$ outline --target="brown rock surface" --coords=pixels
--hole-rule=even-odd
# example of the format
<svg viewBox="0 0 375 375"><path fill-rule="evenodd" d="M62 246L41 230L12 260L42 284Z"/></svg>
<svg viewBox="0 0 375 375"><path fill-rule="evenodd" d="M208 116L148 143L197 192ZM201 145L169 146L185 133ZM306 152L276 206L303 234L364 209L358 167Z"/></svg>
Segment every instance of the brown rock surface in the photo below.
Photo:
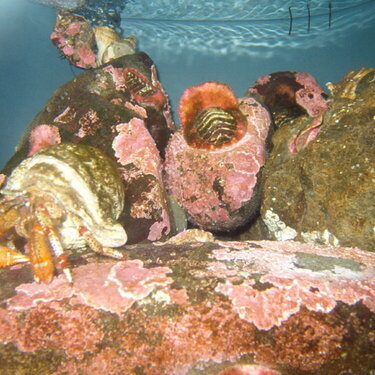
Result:
<svg viewBox="0 0 375 375"><path fill-rule="evenodd" d="M125 250L130 260L117 262L95 257L70 256L74 265L72 286L60 274L49 285L33 283L28 266L0 270L0 374L62 374L145 374L149 375L216 374L248 374L306 375L369 374L375 370L375 255L358 249L337 248L292 242L228 242L214 241L200 231L178 236L177 241L127 246ZM196 234L204 242L191 242Z"/></svg>
<svg viewBox="0 0 375 375"><path fill-rule="evenodd" d="M374 166L375 144L375 69L363 69L349 73L337 84L327 84L332 94L328 102L330 108L324 114L322 126L313 124L310 117L302 116L284 125L276 131L272 139L274 147L266 164L263 177L264 193L261 209L261 223L257 222L257 228L263 225L263 238L282 240L293 239L308 242L327 244L338 246L356 246L371 251L375 251L375 170ZM264 223L268 229L268 233L264 229Z"/></svg>

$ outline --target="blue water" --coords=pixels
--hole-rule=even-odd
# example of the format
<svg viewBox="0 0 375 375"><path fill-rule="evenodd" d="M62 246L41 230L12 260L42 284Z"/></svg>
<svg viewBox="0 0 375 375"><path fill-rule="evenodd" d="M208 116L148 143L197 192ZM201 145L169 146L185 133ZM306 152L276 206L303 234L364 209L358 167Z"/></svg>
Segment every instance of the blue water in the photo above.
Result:
<svg viewBox="0 0 375 375"><path fill-rule="evenodd" d="M139 47L150 55L157 65L161 81L170 97L173 109L177 108L179 98L185 88L209 80L224 82L230 85L238 96L243 95L248 86L262 75L281 70L293 70L310 72L323 86L327 81L336 82L348 71L365 66L375 67L375 1L357 0L332 1L331 24L329 29L329 1L313 0L309 1L231 0L192 1L184 0L128 0L122 15L122 26L126 35L136 35L139 39ZM55 89L73 77L73 73L65 60L61 60L57 51L49 40L55 19L55 10L26 0L0 0L0 168L12 153L23 131L48 99ZM289 6L292 14L292 29L290 16ZM79 69L72 69L78 75Z"/></svg>

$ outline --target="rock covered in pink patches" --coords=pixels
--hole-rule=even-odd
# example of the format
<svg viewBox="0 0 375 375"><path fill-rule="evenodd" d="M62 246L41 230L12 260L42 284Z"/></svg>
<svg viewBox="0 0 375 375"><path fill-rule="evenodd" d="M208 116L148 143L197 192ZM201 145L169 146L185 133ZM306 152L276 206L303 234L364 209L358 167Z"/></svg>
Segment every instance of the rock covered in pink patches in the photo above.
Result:
<svg viewBox="0 0 375 375"><path fill-rule="evenodd" d="M161 178L161 159L154 140L153 139L145 126L144 121L138 118L133 118L127 123L120 124L115 127L118 134L113 141L113 148L118 161L122 165L133 164L144 174L150 174L158 178Z"/></svg>
<svg viewBox="0 0 375 375"><path fill-rule="evenodd" d="M154 140L147 129L143 120L138 118L132 118L129 122L117 125L116 128L117 134L114 139L112 145L117 160L120 165L126 167L122 178L130 184L134 183L138 185L137 181L142 179L142 176L147 176L153 180L149 182L149 190L144 192L137 200L133 202L129 213L135 218L144 218L153 220L149 227L147 239L153 241L161 239L163 235L169 234L171 230L170 216L162 179L162 161Z"/></svg>
<svg viewBox="0 0 375 375"><path fill-rule="evenodd" d="M144 269L142 261L128 261L115 264L111 263L96 265L94 264L81 267L75 270L73 275L75 283L75 295L78 296L77 303L82 299L86 304L97 309L101 309L119 314L129 309L135 302L148 296L155 288L168 285L172 283L172 279L166 276L171 270L165 267L158 267L150 269Z"/></svg>
<svg viewBox="0 0 375 375"><path fill-rule="evenodd" d="M254 365L245 365L241 366L236 366L228 368L216 374L217 375L281 375L281 373L265 367L264 366Z"/></svg>
<svg viewBox="0 0 375 375"><path fill-rule="evenodd" d="M77 53L80 61L75 64L79 67L85 68L90 67L95 67L96 65L96 56L92 49L86 46L85 46L78 48Z"/></svg>
<svg viewBox="0 0 375 375"><path fill-rule="evenodd" d="M314 117L321 115L323 113L329 108L327 104L326 98L327 96L318 84L314 77L307 73L299 72L294 74L297 83L302 85L304 87L296 91L296 102L302 107L306 110L309 116Z"/></svg>
<svg viewBox="0 0 375 375"><path fill-rule="evenodd" d="M61 138L58 127L51 125L42 124L36 127L32 130L30 135L29 142L29 151L28 156L31 156L38 151L44 147L61 143Z"/></svg>
<svg viewBox="0 0 375 375"><path fill-rule="evenodd" d="M166 184L169 191L186 211L191 222L206 230L219 231L228 231L247 223L258 207L258 194L257 175L265 161L265 130L270 126L270 118L266 110L255 100L245 99L238 102L225 85L208 82L197 87L197 93L192 89L183 95L179 110L183 112L183 119L187 124L184 130L180 130L173 135L169 143L166 153L165 170ZM235 137L240 138L233 143L228 137L228 144L210 145L198 135L202 131L193 127L204 127L198 121L207 121L211 128L206 133L212 132L213 135L222 130L214 128L223 121L221 116L227 116L234 119L238 117L241 124L241 130ZM220 105L223 105L222 113L218 114L216 112ZM195 133L190 141L187 132ZM229 94L231 101L229 106L226 98ZM236 125L232 124L233 133ZM224 130L222 137L227 137ZM223 90L223 98L219 96ZM203 134L203 138L209 137Z"/></svg>
<svg viewBox="0 0 375 375"><path fill-rule="evenodd" d="M250 251L241 250L247 246L239 243L239 250L234 252L223 249L214 250L214 257L218 260L229 260L246 261L251 267L242 266L242 272L252 273L259 272L263 274L258 281L268 286L265 290L257 288L253 281L245 281L241 284L228 281L217 286L215 290L231 299L234 308L242 318L254 324L260 329L267 330L280 325L291 316L299 311L303 306L312 311L328 313L334 309L339 301L352 305L360 301L375 313L375 275L372 270L375 265L373 257L357 250L358 255L344 249L330 251L327 256L327 247L320 247L293 242L282 242L278 243L267 241L260 241L262 248L255 248ZM227 267L219 273L228 276L229 270L239 272L236 268ZM221 271L215 266L216 271Z"/></svg>
<svg viewBox="0 0 375 375"><path fill-rule="evenodd" d="M292 242L257 241L253 242L212 241L205 242L175 242L139 244L125 247L129 257L143 260L86 264L73 269L73 285L69 285L63 278L54 280L48 287L35 283L19 285L14 296L0 301L0 347L1 363L19 372L26 367L29 374L113 374L181 375L194 374L241 375L292 375L305 373L310 375L365 374L371 373L375 359L373 329L375 321L375 255L358 249L337 248ZM10 277L11 273L0 269L0 275ZM4 283L0 287L0 295L4 295ZM87 262L96 262L93 258L85 258ZM13 270L15 278L20 270Z"/></svg>
<svg viewBox="0 0 375 375"><path fill-rule="evenodd" d="M81 68L88 69L96 67L95 40L94 33L90 25L83 17L70 13L65 10L59 10L53 33L51 35L51 41L59 50L62 55L67 58L71 64Z"/></svg>
<svg viewBox="0 0 375 375"><path fill-rule="evenodd" d="M248 89L248 96L255 96L267 105L273 115L273 119L277 127L279 127L289 122L294 118L306 114L311 117L316 117L321 115L328 109L327 96L315 80L310 74L301 72L285 71L273 73L269 75L261 77Z"/></svg>
<svg viewBox="0 0 375 375"><path fill-rule="evenodd" d="M22 284L16 288L17 293L15 296L8 300L7 305L10 310L24 310L32 307L36 307L38 303L42 302L57 301L73 296L73 289L71 286L61 274L59 277L55 277L50 284L38 283L34 283Z"/></svg>
<svg viewBox="0 0 375 375"><path fill-rule="evenodd" d="M184 303L186 296L183 291L175 290L168 286L174 281L166 275L172 272L170 268L164 267L144 268L142 262L138 260L113 263L88 264L73 270L74 285L70 285L62 276L56 278L49 284L41 284L37 283L23 284L16 288L17 294L6 301L9 310L26 310L53 301L60 301L68 298L72 304L82 304L95 308L119 314L128 310L135 302L143 299L156 289L164 287L171 303Z"/></svg>

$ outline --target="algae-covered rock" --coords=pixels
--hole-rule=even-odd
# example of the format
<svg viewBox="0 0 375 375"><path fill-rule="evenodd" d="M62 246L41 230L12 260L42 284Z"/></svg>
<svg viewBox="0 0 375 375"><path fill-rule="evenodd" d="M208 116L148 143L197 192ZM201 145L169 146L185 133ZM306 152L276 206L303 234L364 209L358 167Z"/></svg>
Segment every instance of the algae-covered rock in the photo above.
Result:
<svg viewBox="0 0 375 375"><path fill-rule="evenodd" d="M192 231L165 243L139 244L125 247L129 260L116 262L96 258L70 257L73 264L73 284L69 284L61 274L48 285L35 283L28 265L21 268L0 270L1 283L0 334L0 374L56 375L61 374L112 374L182 375L186 374L305 375L369 374L374 369L375 283L375 255L358 249L337 248L292 242L226 242L216 241L201 231ZM8 279L12 287L4 290Z"/></svg>
<svg viewBox="0 0 375 375"><path fill-rule="evenodd" d="M263 198L261 208L261 219L268 229L268 237L279 240L287 240L294 239L306 242L321 243L337 246L357 246L367 250L375 251L375 208L374 204L375 192L375 171L374 166L375 144L375 69L363 69L349 73L337 84L327 84L332 94L328 101L329 108L323 115L323 121L305 116L298 117L288 123L284 123L275 133L272 140L274 146L265 167L263 178Z"/></svg>

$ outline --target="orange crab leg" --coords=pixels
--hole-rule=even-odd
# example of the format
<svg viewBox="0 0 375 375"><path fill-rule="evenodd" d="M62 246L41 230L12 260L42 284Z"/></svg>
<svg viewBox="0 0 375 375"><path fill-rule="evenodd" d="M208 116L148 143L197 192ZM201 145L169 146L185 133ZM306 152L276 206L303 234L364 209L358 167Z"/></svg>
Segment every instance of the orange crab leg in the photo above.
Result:
<svg viewBox="0 0 375 375"><path fill-rule="evenodd" d="M41 228L44 235L46 242L48 238L48 240L56 257L57 262L63 271L65 275L68 282L72 283L72 278L70 270L68 265L68 261L64 252L61 242L55 229L51 218L47 210L44 206L41 205L35 208L35 215Z"/></svg>
<svg viewBox="0 0 375 375"><path fill-rule="evenodd" d="M114 258L123 260L127 258L123 252L122 252L109 247L105 247L98 241L95 238L92 234L86 227L80 225L79 230L80 235L84 238L88 246L94 251L100 254L101 254Z"/></svg>
<svg viewBox="0 0 375 375"><path fill-rule="evenodd" d="M5 246L0 246L0 268L5 267L7 267L18 263L22 263L29 262L30 260L27 256L12 249Z"/></svg>
<svg viewBox="0 0 375 375"><path fill-rule="evenodd" d="M43 282L48 283L52 280L54 269L53 259L51 254L47 237L41 225L36 221L35 221L31 229L30 237L28 243L28 247L30 259L35 279Z"/></svg>

